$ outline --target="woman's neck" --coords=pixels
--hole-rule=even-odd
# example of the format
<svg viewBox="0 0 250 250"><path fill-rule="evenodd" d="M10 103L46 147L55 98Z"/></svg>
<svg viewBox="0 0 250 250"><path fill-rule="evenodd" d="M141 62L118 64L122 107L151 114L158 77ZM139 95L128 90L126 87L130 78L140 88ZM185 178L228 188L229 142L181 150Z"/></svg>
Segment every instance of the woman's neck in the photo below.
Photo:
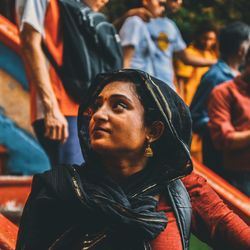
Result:
<svg viewBox="0 0 250 250"><path fill-rule="evenodd" d="M144 169L148 160L148 158L144 157L145 156L135 159L136 158L131 159L127 157L125 158L117 157L111 156L113 157L106 157L102 159L102 160L104 167L111 177L117 181L121 180L134 174L139 172Z"/></svg>

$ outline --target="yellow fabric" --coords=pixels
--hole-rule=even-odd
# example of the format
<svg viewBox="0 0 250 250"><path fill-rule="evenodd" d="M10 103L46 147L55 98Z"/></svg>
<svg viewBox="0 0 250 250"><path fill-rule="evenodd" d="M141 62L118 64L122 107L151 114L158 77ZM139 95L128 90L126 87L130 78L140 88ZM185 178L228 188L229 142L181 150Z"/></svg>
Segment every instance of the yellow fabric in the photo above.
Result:
<svg viewBox="0 0 250 250"><path fill-rule="evenodd" d="M203 162L202 157L202 142L201 138L198 134L194 133L193 132L192 138L191 149L191 153L192 157L193 157L200 162Z"/></svg>
<svg viewBox="0 0 250 250"><path fill-rule="evenodd" d="M191 102L197 88L204 73L206 73L209 68L210 67L195 67L187 65L186 65L179 60L177 60L176 63L176 74L178 77L182 77L187 78L187 82L186 83L183 87L184 87L183 94L184 92L183 98L186 104L190 105ZM191 45L186 49L187 53L188 53L196 57L201 57L206 59L210 59L214 60L217 59L215 52L211 51L202 51L196 48L192 45Z"/></svg>
<svg viewBox="0 0 250 250"><path fill-rule="evenodd" d="M179 60L177 60L175 66L176 64L176 75L180 78L186 78L185 84L183 86L179 86L179 90L182 97L187 105L190 105L193 97L196 91L202 77L207 71L210 67L195 67L187 65L186 65ZM198 160L198 161L202 162L202 141L198 134L194 133L192 138L191 151L192 156ZM188 53L194 56L213 60L217 59L216 53L212 51L202 51L196 48L192 45L191 45L186 49L187 53Z"/></svg>

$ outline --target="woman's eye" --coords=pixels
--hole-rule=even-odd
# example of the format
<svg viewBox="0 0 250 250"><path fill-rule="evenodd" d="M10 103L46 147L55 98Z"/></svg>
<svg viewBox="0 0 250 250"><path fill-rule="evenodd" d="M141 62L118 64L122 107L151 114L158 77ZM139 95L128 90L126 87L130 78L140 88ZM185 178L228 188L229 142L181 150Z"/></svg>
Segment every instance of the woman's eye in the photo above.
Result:
<svg viewBox="0 0 250 250"><path fill-rule="evenodd" d="M113 108L117 110L121 110L126 109L129 107L123 102L118 102L114 104Z"/></svg>

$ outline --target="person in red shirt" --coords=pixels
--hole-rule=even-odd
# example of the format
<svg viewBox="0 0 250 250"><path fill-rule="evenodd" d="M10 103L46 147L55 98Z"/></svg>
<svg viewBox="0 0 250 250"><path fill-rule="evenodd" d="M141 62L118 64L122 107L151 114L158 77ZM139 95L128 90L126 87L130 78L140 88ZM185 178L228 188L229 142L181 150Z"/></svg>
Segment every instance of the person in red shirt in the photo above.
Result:
<svg viewBox="0 0 250 250"><path fill-rule="evenodd" d="M79 137L86 162L85 167L75 166L65 166L34 176L32 190L22 216L16 250L72 249L123 250L133 249L174 250L189 249L190 230L201 239L218 249L232 249L243 250L250 249L250 227L229 209L209 186L203 178L192 173L192 164L189 149L191 137L191 118L188 108L170 86L142 71L129 69L98 75L88 93L88 99L80 106L78 120Z"/></svg>
<svg viewBox="0 0 250 250"><path fill-rule="evenodd" d="M209 97L208 106L208 111L210 120L208 124L211 137L215 147L220 150L223 155L223 166L226 176L231 183L250 197L250 51L249 49L246 59L246 67L244 73L233 80L224 83L214 89Z"/></svg>
<svg viewBox="0 0 250 250"><path fill-rule="evenodd" d="M17 21L20 31L20 35L25 66L27 71L30 85L31 101L31 121L38 140L48 155L52 166L53 167L59 164L82 164L83 160L80 147L77 136L77 119L78 105L68 94L54 68L48 61L42 48L42 44L44 44L58 65L62 65L63 61L63 48L64 44L61 27L59 6L57 0L18 0L16 4ZM94 11L99 11L109 0L82 0L87 5Z"/></svg>

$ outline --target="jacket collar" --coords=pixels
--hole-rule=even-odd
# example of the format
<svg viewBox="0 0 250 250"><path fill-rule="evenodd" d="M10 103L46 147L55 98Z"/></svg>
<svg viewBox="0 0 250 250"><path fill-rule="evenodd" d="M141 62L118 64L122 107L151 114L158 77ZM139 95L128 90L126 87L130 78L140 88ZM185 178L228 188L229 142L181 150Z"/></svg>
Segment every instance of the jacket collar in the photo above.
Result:
<svg viewBox="0 0 250 250"><path fill-rule="evenodd" d="M236 77L235 76L233 72L226 62L224 60L220 59L219 59L216 65L220 70L222 73L223 71L223 74L227 75L232 78Z"/></svg>

